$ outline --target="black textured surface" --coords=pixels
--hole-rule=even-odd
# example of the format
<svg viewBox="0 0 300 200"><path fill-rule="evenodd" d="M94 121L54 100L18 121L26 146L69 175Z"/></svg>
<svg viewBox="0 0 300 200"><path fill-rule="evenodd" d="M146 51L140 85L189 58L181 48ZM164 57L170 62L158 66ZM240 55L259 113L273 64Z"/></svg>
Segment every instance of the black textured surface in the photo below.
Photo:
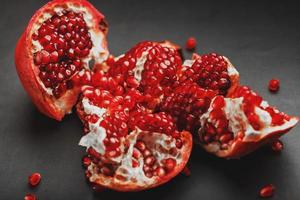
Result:
<svg viewBox="0 0 300 200"><path fill-rule="evenodd" d="M282 138L286 148L279 156L265 148L239 160L222 160L207 154L195 145L189 165L193 176L187 177L180 175L170 182L156 189L137 193L120 193L109 191L94 193L85 182L81 161L84 150L77 145L82 133L81 123L74 114L67 116L60 124L43 116L36 110L20 84L14 67L14 50L16 42L33 13L47 1L32 0L22 1L10 0L1 2L0 27L0 122L0 199L7 200L22 199L27 192L33 192L42 200L53 200L68 199L72 200L113 199L219 199L240 199L249 200L258 199L257 194L261 186L267 183L273 183L277 188L274 200L284 199L295 200L300 198L300 144L299 126ZM291 114L300 115L300 6L296 2L254 1L178 1L155 1L93 0L92 3L105 14L110 25L109 36L109 46L112 53L117 55L123 52L141 40L156 40L169 39L183 46L187 37L192 35L198 38L198 50L199 53L215 51L228 56L240 72L242 83L250 85L272 104ZM27 176L34 171L40 172L43 178L41 184L33 190L27 186ZM275 76L281 80L281 88L279 93L275 95L269 93L267 89L268 80Z"/></svg>

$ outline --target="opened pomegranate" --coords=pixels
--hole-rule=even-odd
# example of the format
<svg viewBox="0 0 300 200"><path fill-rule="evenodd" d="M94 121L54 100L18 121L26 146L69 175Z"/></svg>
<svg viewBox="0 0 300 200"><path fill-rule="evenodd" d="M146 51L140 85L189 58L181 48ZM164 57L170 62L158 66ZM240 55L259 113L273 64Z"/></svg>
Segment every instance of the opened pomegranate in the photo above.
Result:
<svg viewBox="0 0 300 200"><path fill-rule="evenodd" d="M154 113L140 105L143 100L139 92L132 89L121 96L113 96L112 93L106 90L87 86L83 90L83 94L80 103L77 108L80 117L84 123L85 130L85 134L81 139L79 144L86 147L89 155L83 160L84 164L87 168L86 175L91 183L115 190L122 191L136 191L151 188L163 184L181 172L186 164L191 152L192 144L192 139L190 133L186 132L179 132L171 116L163 112Z"/></svg>
<svg viewBox="0 0 300 200"><path fill-rule="evenodd" d="M160 106L160 109L168 113L173 117L176 122L179 129L182 130L187 130L193 132L191 133L196 133L199 128L200 128L200 124L199 120L203 113L204 113L208 110L211 100L217 95L215 91L204 89L195 83L188 83L183 85L176 88L171 94L164 97Z"/></svg>
<svg viewBox="0 0 300 200"><path fill-rule="evenodd" d="M233 92L239 83L239 74L232 64L229 61L226 57L219 55L215 53L211 53L206 55L201 55L193 54L192 60L186 60L183 65L178 81L177 80L174 87L178 86L191 83L197 83L201 87L205 89L210 89L215 91L221 95L228 95Z"/></svg>
<svg viewBox="0 0 300 200"><path fill-rule="evenodd" d="M100 63L107 58L108 54L106 43L107 25L102 14L97 11L87 0L53 0L41 8L34 14L18 42L15 53L15 62L19 76L24 87L40 111L48 116L60 121L65 114L69 113L72 107L76 102L79 91L79 86L73 83L72 78L77 74L89 69L94 64Z"/></svg>
<svg viewBox="0 0 300 200"><path fill-rule="evenodd" d="M215 154L220 157L233 158L238 158L251 152L264 144L269 143L275 140L295 126L298 121L298 117L291 117L271 106L258 95L246 86L239 86L234 93L230 94L230 98L226 98L222 96L218 96L213 99L208 110L201 118L201 127L198 132L200 141L203 147L209 152Z"/></svg>
<svg viewBox="0 0 300 200"><path fill-rule="evenodd" d="M145 41L147 42L141 42L139 43L123 55L116 58L114 65L110 68L109 73L112 77L116 78L120 78L124 80L124 84L125 88L136 88L144 95L149 97L148 101L150 107L154 107L161 99L164 94L170 91L170 87L177 79L177 73L181 66L182 61L178 52L178 48L174 46L168 42L161 43L153 42Z"/></svg>

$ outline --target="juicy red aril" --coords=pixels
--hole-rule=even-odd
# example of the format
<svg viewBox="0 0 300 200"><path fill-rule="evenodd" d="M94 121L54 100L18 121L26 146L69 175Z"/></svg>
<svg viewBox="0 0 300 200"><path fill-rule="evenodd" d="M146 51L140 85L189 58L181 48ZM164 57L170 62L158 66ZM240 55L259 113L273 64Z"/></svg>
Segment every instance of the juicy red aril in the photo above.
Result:
<svg viewBox="0 0 300 200"><path fill-rule="evenodd" d="M197 42L195 38L193 37L191 37L187 39L186 44L186 49L189 50L194 50L196 48Z"/></svg>
<svg viewBox="0 0 300 200"><path fill-rule="evenodd" d="M277 79L271 79L269 82L269 90L272 92L277 92L279 90L280 84L279 80Z"/></svg>
<svg viewBox="0 0 300 200"><path fill-rule="evenodd" d="M173 170L175 168L176 164L176 160L172 158L169 158L164 161L164 166L167 172L169 172Z"/></svg>
<svg viewBox="0 0 300 200"><path fill-rule="evenodd" d="M83 156L82 162L84 167L88 167L91 163L91 159L87 156L85 156L84 158Z"/></svg>
<svg viewBox="0 0 300 200"><path fill-rule="evenodd" d="M228 69L227 71L228 64L224 57L214 53L210 53L212 54L202 55L201 58L196 59L192 66L185 69L182 75L177 83L178 85L187 83L188 82L192 82L196 83L201 87L206 89L210 89L216 91L222 95L226 95L229 88L230 88L231 84L230 76L228 74Z"/></svg>
<svg viewBox="0 0 300 200"><path fill-rule="evenodd" d="M37 200L37 197L33 194L26 194L24 198L24 200Z"/></svg>
<svg viewBox="0 0 300 200"><path fill-rule="evenodd" d="M196 84L186 84L179 87L172 93L164 98L160 106L161 110L170 114L175 120L179 129L182 130L186 129L193 132L200 127L199 121L199 117L205 112L206 112L210 104L211 100L216 94L212 91L206 90L201 88Z"/></svg>
<svg viewBox="0 0 300 200"><path fill-rule="evenodd" d="M34 173L28 177L28 181L31 186L35 186L39 184L41 180L41 176L40 173Z"/></svg>
<svg viewBox="0 0 300 200"><path fill-rule="evenodd" d="M272 142L272 146L271 146L273 151L276 152L281 152L282 151L284 146L282 142L279 140L275 140L277 141Z"/></svg>
<svg viewBox="0 0 300 200"><path fill-rule="evenodd" d="M55 14L49 19L44 22L37 31L37 32L32 35L32 39L39 42L42 47L42 49L34 54L34 62L39 68L39 76L45 87L53 90L53 94L57 99L64 94L70 88L66 86L66 83L74 74L82 69L80 59L86 57L89 53L92 45L87 26L83 18L82 14L64 10L62 15ZM77 43L79 47L76 47Z"/></svg>
<svg viewBox="0 0 300 200"><path fill-rule="evenodd" d="M266 198L269 197L273 196L275 189L275 187L271 184L269 184L267 185L262 188L261 189L259 193L260 197Z"/></svg>

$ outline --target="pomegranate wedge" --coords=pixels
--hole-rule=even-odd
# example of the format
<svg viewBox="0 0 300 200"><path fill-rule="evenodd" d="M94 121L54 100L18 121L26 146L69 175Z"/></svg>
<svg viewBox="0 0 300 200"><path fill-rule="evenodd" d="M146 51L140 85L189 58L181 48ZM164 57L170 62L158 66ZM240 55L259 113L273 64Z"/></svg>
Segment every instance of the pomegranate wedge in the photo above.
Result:
<svg viewBox="0 0 300 200"><path fill-rule="evenodd" d="M200 142L204 149L220 157L231 158L238 158L247 154L255 150L266 143L270 143L276 140L295 126L298 121L298 117L292 117L282 112L271 106L258 95L246 86L240 86L227 98L222 96L218 96L213 99L208 110L200 119L201 125L198 134Z"/></svg>
<svg viewBox="0 0 300 200"><path fill-rule="evenodd" d="M71 112L71 109L76 102L80 87L81 85L77 78L73 81L77 74L83 74L85 70L89 70L92 65L102 63L108 56L106 37L108 28L103 15L98 11L86 0L53 0L48 3L38 10L32 17L17 44L15 52L15 62L18 74L25 89L34 103L42 113L57 120L61 120L65 114Z"/></svg>

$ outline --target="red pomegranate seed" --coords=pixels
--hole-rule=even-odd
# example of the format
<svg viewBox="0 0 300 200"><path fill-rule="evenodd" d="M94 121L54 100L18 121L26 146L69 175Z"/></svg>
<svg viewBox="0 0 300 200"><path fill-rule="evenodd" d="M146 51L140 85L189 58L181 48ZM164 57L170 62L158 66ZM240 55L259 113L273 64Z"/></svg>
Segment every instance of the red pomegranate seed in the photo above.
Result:
<svg viewBox="0 0 300 200"><path fill-rule="evenodd" d="M282 151L284 146L282 142L279 140L277 140L273 142L272 145L272 150L275 152L281 152Z"/></svg>
<svg viewBox="0 0 300 200"><path fill-rule="evenodd" d="M186 165L182 171L183 174L187 176L190 176L191 174L191 173L188 167Z"/></svg>
<svg viewBox="0 0 300 200"><path fill-rule="evenodd" d="M271 184L267 184L269 185L264 185L266 186L262 187L259 193L260 197L263 197L264 198L273 196L274 190L275 192L275 187Z"/></svg>
<svg viewBox="0 0 300 200"><path fill-rule="evenodd" d="M41 180L41 176L40 173L34 173L28 177L28 181L31 186L35 186L39 184Z"/></svg>
<svg viewBox="0 0 300 200"><path fill-rule="evenodd" d="M82 162L83 162L83 166L86 167L87 167L91 164L91 160L88 156L84 156L86 157L83 157Z"/></svg>
<svg viewBox="0 0 300 200"><path fill-rule="evenodd" d="M196 48L197 42L195 38L193 37L191 37L187 39L186 44L186 49L189 50L194 50Z"/></svg>
<svg viewBox="0 0 300 200"><path fill-rule="evenodd" d="M26 194L24 198L24 200L37 200L37 197L33 194Z"/></svg>
<svg viewBox="0 0 300 200"><path fill-rule="evenodd" d="M175 168L176 164L176 160L173 159L173 158L170 158L166 159L164 164L165 168L167 171L168 172L170 172Z"/></svg>
<svg viewBox="0 0 300 200"><path fill-rule="evenodd" d="M277 92L279 89L280 85L280 81L277 79L271 79L269 82L269 90L272 92Z"/></svg>

